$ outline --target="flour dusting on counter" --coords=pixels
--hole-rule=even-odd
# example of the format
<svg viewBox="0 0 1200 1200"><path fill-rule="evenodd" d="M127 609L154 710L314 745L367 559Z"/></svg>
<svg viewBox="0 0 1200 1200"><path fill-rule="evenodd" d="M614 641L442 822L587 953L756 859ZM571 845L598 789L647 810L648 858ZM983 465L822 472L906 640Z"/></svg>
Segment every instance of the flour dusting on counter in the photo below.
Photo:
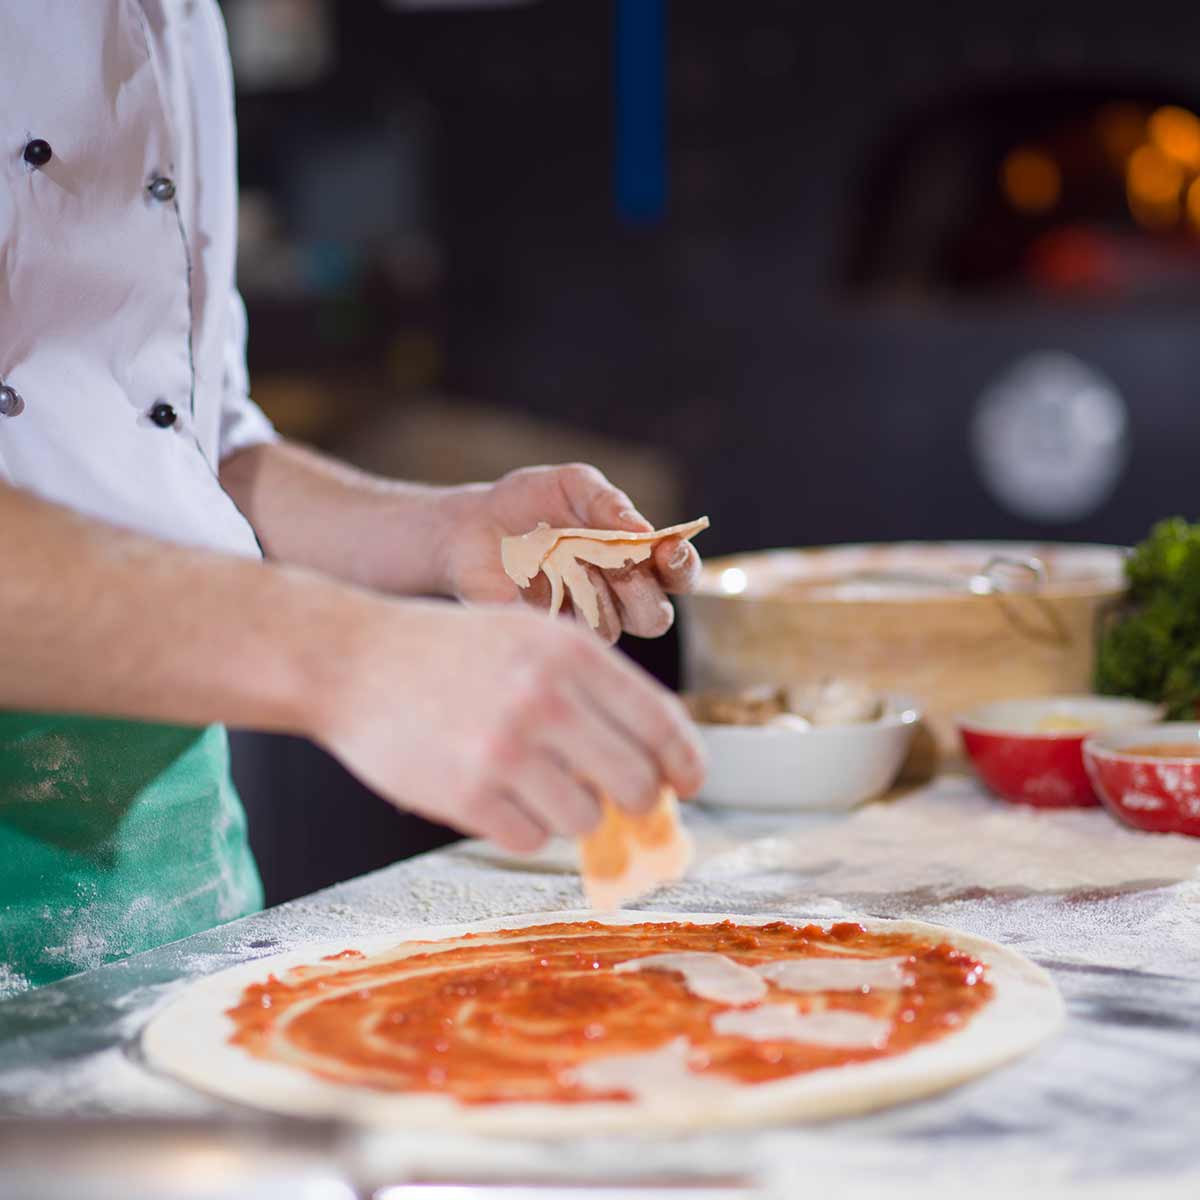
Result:
<svg viewBox="0 0 1200 1200"><path fill-rule="evenodd" d="M1018 947L1026 954L1072 962L1089 962L1173 975L1200 970L1200 838L1128 830L1101 808L1039 811L990 798L967 776L947 776L907 797L868 805L840 821L779 820L771 829L761 819L741 846L708 859L688 879L662 893L658 903L682 909L714 903L729 911L795 911L837 919L856 914L919 919L952 926ZM720 819L725 830L748 827L736 819Z"/></svg>
<svg viewBox="0 0 1200 1200"><path fill-rule="evenodd" d="M19 972L9 964L0 962L0 1000L14 996L30 989L30 982L27 976Z"/></svg>
<svg viewBox="0 0 1200 1200"><path fill-rule="evenodd" d="M632 1155L627 1139L587 1138L571 1145L572 1172L582 1182L673 1175L696 1179L765 1174L768 1200L783 1200L803 1189L851 1200L874 1200L884 1173L897 1200L952 1200L969 1192L977 1200L1042 1190L1070 1200L1152 1194L1165 1200L1200 1195L1200 1163L1190 1114L1200 1107L1200 879L1200 840L1127 833L1101 810L1031 815L982 796L968 779L947 779L910 797L835 819L792 820L684 809L692 831L720 848L688 878L654 895L656 910L760 913L822 923L859 915L907 917L950 924L1043 957L1069 1002L1070 1020L1061 1038L1043 1051L970 1088L857 1120L810 1129L751 1130L640 1143ZM580 906L578 879L567 869L533 871L481 860L464 849L422 857L117 964L0 1001L0 1113L232 1115L236 1111L142 1068L133 1039L153 1010L196 977L251 959L313 944L342 943L415 925ZM562 1181L562 1147L527 1141L415 1135L389 1130L368 1140L381 1171L498 1173ZM1057 865L1037 850L1041 829L1058 848L1077 847Z"/></svg>
<svg viewBox="0 0 1200 1200"><path fill-rule="evenodd" d="M747 874L784 869L809 872L833 893L924 889L944 898L973 889L1060 892L1152 883L1169 884L1200 877L1200 840L1173 834L1144 834L1125 828L1101 808L1045 810L1008 804L982 795L971 781L950 777L916 795L890 803L874 803L859 810L844 823L761 839L708 861L711 874Z"/></svg>

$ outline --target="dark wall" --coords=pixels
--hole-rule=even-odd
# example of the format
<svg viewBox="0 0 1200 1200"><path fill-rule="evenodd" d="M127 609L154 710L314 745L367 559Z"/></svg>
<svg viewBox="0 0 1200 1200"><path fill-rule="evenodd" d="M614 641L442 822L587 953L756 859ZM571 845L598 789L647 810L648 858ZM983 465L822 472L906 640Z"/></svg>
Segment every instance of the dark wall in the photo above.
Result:
<svg viewBox="0 0 1200 1200"><path fill-rule="evenodd" d="M241 98L243 184L276 190L312 140L355 139L416 107L429 133L422 183L428 228L444 267L436 297L417 314L440 344L440 388L672 449L686 464L689 508L712 515L709 553L773 545L910 537L1045 537L1131 542L1159 515L1199 508L1193 461L1200 426L1194 381L1200 378L1200 290L1191 276L1167 298L1126 290L1096 295L1043 295L1014 286L960 287L934 264L896 289L855 274L866 214L889 211L890 197L870 193L898 130L920 112L1008 89L1042 88L1048 121L1059 89L1189 98L1200 94L1200 9L1180 2L1155 8L1085 4L821 6L769 1L677 0L667 9L668 199L661 221L624 223L613 200L614 4L585 0L484 11L400 14L372 0L335 5L336 70L315 89ZM1024 516L991 496L970 454L969 431L979 395L1026 354L1046 350L1067 352L1108 379L1127 404L1131 457L1113 492L1085 513L1058 524ZM441 836L370 801L313 751L292 744L240 757L272 896L283 897L419 848ZM298 354L314 366L362 357L362 345L335 341L269 336L271 306L251 299L253 370L271 371ZM950 172L965 211L994 177ZM280 830L279 808L303 810L303 835ZM670 679L674 661L659 647L652 665ZM356 179L344 178L345 205L355 205ZM919 207L919 191L894 203Z"/></svg>

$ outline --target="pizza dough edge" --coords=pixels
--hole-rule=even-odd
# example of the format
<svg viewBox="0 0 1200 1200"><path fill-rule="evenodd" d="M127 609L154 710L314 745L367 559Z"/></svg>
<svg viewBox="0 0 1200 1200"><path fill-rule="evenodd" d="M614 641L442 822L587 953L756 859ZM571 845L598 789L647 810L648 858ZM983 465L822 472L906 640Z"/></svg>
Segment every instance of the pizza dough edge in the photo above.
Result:
<svg viewBox="0 0 1200 1200"><path fill-rule="evenodd" d="M615 925L670 922L764 924L771 921L828 924L829 918L802 915L573 910L519 914L454 925L420 926L259 958L188 984L151 1017L140 1037L141 1058L148 1067L222 1100L269 1112L306 1116L334 1116L403 1132L432 1131L546 1139L618 1133L642 1137L853 1116L938 1093L981 1076L1033 1049L1059 1029L1066 1015L1061 995L1045 971L1015 951L975 935L920 921L859 918L866 929L893 930L945 941L986 960L995 997L962 1031L904 1055L734 1089L720 1099L673 1097L669 1104L599 1102L567 1105L520 1103L472 1107L435 1094L395 1095L328 1082L291 1067L258 1059L227 1042L233 1026L225 1014L248 984L350 947L372 953L419 941L407 953L427 952L429 942L529 926L586 920Z"/></svg>

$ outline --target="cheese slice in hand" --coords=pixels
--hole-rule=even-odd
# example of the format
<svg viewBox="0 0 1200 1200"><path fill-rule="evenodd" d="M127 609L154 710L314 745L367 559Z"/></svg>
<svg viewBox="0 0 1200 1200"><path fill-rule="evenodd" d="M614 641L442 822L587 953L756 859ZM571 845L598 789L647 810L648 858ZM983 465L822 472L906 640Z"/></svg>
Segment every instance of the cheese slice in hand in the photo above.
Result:
<svg viewBox="0 0 1200 1200"><path fill-rule="evenodd" d="M565 596L568 592L575 607L593 630L600 625L599 600L584 563L604 569L617 569L644 561L650 557L656 544L672 536L687 541L709 526L708 517L702 517L692 522L643 533L615 530L575 529L555 529L543 523L528 533L504 538L501 543L502 562L507 575L521 588L528 587L537 574L544 573L551 586L550 616L560 611Z"/></svg>
<svg viewBox="0 0 1200 1200"><path fill-rule="evenodd" d="M590 908L611 910L652 890L662 884L675 881L683 876L692 859L692 840L681 825L676 794L669 786L663 785L656 805L646 813L638 815L623 810L607 797L602 797L602 820L593 832L579 839L579 852L584 891Z"/></svg>

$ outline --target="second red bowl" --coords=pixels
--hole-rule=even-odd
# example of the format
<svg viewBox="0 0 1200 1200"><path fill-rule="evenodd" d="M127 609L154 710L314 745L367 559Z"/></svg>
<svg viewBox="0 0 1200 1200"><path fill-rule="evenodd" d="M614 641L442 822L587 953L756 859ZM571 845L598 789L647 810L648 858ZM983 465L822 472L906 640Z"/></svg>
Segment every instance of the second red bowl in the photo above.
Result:
<svg viewBox="0 0 1200 1200"><path fill-rule="evenodd" d="M1145 831L1179 833L1200 837L1200 723L1171 722L1140 729L1125 729L1098 735L1085 742L1084 760L1105 806L1124 823Z"/></svg>

